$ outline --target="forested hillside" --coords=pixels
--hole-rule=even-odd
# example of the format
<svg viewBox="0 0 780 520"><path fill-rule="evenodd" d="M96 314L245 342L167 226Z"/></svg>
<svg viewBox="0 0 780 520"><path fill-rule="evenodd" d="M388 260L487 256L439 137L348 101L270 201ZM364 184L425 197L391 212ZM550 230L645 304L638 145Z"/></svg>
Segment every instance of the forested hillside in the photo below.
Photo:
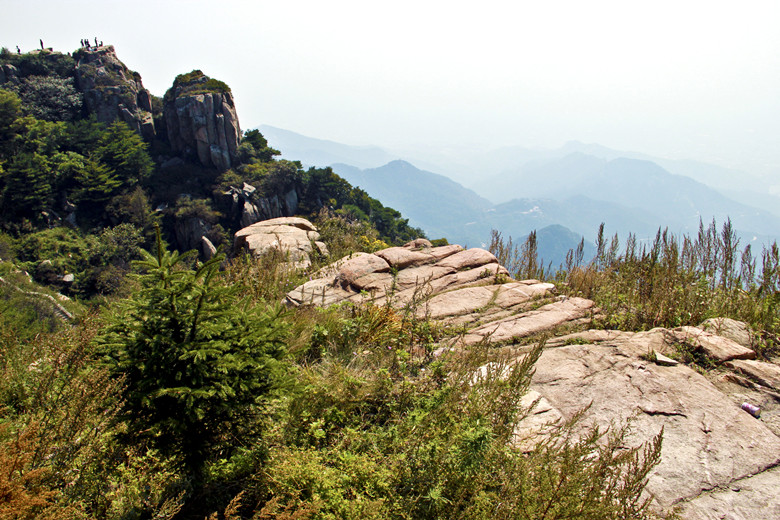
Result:
<svg viewBox="0 0 780 520"><path fill-rule="evenodd" d="M256 130L241 136L229 86L198 71L178 76L163 100L145 91L139 74L126 69L110 46L79 49L73 56L47 51L16 55L5 50L0 58L3 73L0 77L0 226L14 254L36 281L57 284L66 293L88 298L115 293L130 260L139 258L139 249L153 247L154 225L160 224L165 242L182 252L194 248L204 251L204 240L229 252L234 231L262 218L300 214L314 218L323 210L372 225L387 243L403 242L421 235L420 230L410 228L397 211L384 206L327 169L302 170L298 163L273 159L278 154ZM218 129L210 122L199 128L198 121L210 117L225 123ZM116 242L119 252L105 250Z"/></svg>

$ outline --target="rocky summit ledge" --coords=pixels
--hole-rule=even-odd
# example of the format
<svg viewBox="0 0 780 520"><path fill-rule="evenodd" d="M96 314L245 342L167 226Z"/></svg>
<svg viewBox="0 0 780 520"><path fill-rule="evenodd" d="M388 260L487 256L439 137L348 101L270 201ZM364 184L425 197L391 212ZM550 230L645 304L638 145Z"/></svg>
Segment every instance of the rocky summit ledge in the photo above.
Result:
<svg viewBox="0 0 780 520"><path fill-rule="evenodd" d="M702 519L728 518L749 520L780 518L780 496L777 492L780 472L780 366L773 362L754 360L753 335L745 324L726 319L709 320L696 327L660 328L642 332L587 329L599 311L589 299L556 296L554 285L533 280L515 281L491 253L482 249L465 249L456 245L432 247L428 241L418 241L369 254L359 253L336 261L287 294L286 304L325 306L342 302L388 305L449 326L454 335L442 343L438 353L487 343L520 361L531 347L526 343L544 335L548 337L531 382L526 404L535 408L515 427L515 440L521 449L533 449L534 439L581 412L580 428L596 425L604 429L630 422L629 445L647 442L663 430L664 436L660 463L651 472L646 490L653 507L661 513L679 509L685 518ZM708 360L708 368L685 364L681 353L694 351ZM752 414L741 407L744 402L760 407L760 414Z"/></svg>

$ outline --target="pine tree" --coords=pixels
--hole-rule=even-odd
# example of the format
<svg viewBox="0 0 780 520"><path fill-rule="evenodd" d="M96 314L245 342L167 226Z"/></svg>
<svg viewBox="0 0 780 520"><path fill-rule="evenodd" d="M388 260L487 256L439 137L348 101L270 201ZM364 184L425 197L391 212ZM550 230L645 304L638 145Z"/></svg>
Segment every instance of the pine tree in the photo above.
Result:
<svg viewBox="0 0 780 520"><path fill-rule="evenodd" d="M157 256L145 252L145 259L137 264L147 272L139 277L142 287L136 295L120 306L111 317L109 326L101 338L112 372L126 380L125 413L132 434L144 438L150 438L166 453L180 455L189 469L197 475L210 455L218 448L223 453L257 432L245 425L258 423L247 419L251 415L259 415L263 402L282 379L281 361L285 353L286 328L277 309L261 308L236 300L235 290L216 284L218 268L224 256L218 255L195 270L184 268L183 261L189 256L163 250L158 230Z"/></svg>

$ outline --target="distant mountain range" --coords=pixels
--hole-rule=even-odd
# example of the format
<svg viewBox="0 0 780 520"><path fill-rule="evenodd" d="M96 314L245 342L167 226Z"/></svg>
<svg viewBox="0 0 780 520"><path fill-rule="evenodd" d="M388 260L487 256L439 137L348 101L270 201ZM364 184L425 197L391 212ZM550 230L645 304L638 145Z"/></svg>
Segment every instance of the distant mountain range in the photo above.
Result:
<svg viewBox="0 0 780 520"><path fill-rule="evenodd" d="M371 168L385 164L400 157L375 146L352 146L326 140L311 138L289 131L266 125L261 125L259 130L271 145L282 152L282 158L292 160L300 160L306 165L323 167L339 163L347 164L361 168Z"/></svg>
<svg viewBox="0 0 780 520"><path fill-rule="evenodd" d="M411 224L424 230L432 238L445 237L451 242L474 246L487 244L492 228L519 243L533 230L537 230L540 254L545 262L561 263L568 250L585 237L591 253L598 225L604 221L609 234L617 232L624 240L630 231L642 239L652 238L659 227L667 227L674 233L696 233L701 218L707 225L713 218L720 224L728 217L742 237L742 243L780 240L780 217L770 211L780 207L780 200L765 193L763 199L748 191L758 185L759 181L743 173L697 162L656 159L637 153L623 153L600 146L571 142L556 150L532 150L519 147L502 148L483 155L465 154L459 164L481 164L478 183L472 175L471 190L442 174L419 169L396 154L377 147L359 147L305 137L296 133L263 125L260 130L272 146L281 150L285 158L298 160L307 165L332 166L336 173L384 203L401 211ZM733 187L737 183L748 193L747 200L759 202L752 205L723 194L701 180L722 187L732 186L727 193L742 193Z"/></svg>
<svg viewBox="0 0 780 520"><path fill-rule="evenodd" d="M468 223L482 220L485 214L494 204L444 176L418 169L406 161L396 160L380 167L362 170L346 164L335 164L331 167L339 175L352 184L365 190L370 194L374 193L381 194L381 201L400 211L409 220L411 225L423 228L430 237L446 237L450 240L467 245L478 245L486 241L490 230L474 233L464 232L464 228Z"/></svg>

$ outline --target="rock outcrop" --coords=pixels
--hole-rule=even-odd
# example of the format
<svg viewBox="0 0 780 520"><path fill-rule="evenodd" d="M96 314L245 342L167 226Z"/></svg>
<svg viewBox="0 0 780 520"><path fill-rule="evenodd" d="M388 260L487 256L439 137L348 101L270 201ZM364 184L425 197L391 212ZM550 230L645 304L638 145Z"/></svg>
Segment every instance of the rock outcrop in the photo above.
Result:
<svg viewBox="0 0 780 520"><path fill-rule="evenodd" d="M701 511L701 497L719 489L739 486L742 480L770 469L780 463L780 432L740 408L743 400L776 408L769 395L746 395L725 390L709 377L683 364L669 366L648 360L648 349L672 354L679 343L674 331L657 329L648 332L588 331L558 338L550 342L538 361L531 388L545 399L546 407L540 411L552 418L569 419L584 409L581 426L597 425L604 429L631 420L630 444L638 444L647 441L663 429L664 435L661 463L651 472L647 488L657 508L666 510L679 505L687 511ZM766 518L758 507L752 515L741 518ZM767 493L769 489L759 488L758 493Z"/></svg>
<svg viewBox="0 0 780 520"><path fill-rule="evenodd" d="M550 336L536 365L530 390L523 402L534 409L514 429L519 448L532 451L535 440L581 412L579 428L594 426L606 429L629 423L628 446L650 441L663 430L661 461L650 474L646 491L653 507L661 512L680 507L684 518L704 519L729 518L752 520L780 517L780 496L776 493L780 463L780 365L754 359L752 334L746 324L725 319L709 320L699 326L634 332L588 329L592 319L599 311L589 299L556 296L554 285L531 280L515 281L488 251L457 246L432 247L421 241L368 254L362 252L340 260L321 270L310 280L287 294L288 305L329 305L345 301L393 306L454 327L458 335L442 342L437 354L487 343L520 361L531 348L535 338ZM676 361L693 352L717 369L708 370ZM757 418L741 408L744 401L761 408Z"/></svg>
<svg viewBox="0 0 780 520"><path fill-rule="evenodd" d="M285 255L287 262L296 268L308 268L311 264L311 254L316 253L326 257L328 253L326 245L319 240L319 234L315 226L305 219L297 217L289 217L285 218L277 218L258 222L240 230L235 234L234 251L245 250L257 258L273 251L278 251Z"/></svg>
<svg viewBox="0 0 780 520"><path fill-rule="evenodd" d="M20 81L18 75L18 71L14 65L7 63L0 66L0 86L8 83L12 85L18 85Z"/></svg>
<svg viewBox="0 0 780 520"><path fill-rule="evenodd" d="M229 87L220 81L212 79L197 70L177 77L173 85L165 95L163 110L169 141L174 152L187 159L197 159L202 165L223 171L229 169L235 160L241 132L233 98Z"/></svg>
<svg viewBox="0 0 780 520"><path fill-rule="evenodd" d="M152 113L152 97L148 90L144 88L139 74L128 69L117 57L114 47L109 45L95 48L82 48L75 53L76 62L75 71L77 88L83 93L85 104L90 113L94 113L99 121L108 123L118 120L124 121L147 140L155 136L155 128Z"/></svg>
<svg viewBox="0 0 780 520"><path fill-rule="evenodd" d="M258 191L254 186L244 183L241 188L232 186L222 194L220 203L226 208L226 213L243 228L260 221L276 218L293 216L297 211L299 199L295 186L291 186L279 195L273 195L269 197L258 196Z"/></svg>

